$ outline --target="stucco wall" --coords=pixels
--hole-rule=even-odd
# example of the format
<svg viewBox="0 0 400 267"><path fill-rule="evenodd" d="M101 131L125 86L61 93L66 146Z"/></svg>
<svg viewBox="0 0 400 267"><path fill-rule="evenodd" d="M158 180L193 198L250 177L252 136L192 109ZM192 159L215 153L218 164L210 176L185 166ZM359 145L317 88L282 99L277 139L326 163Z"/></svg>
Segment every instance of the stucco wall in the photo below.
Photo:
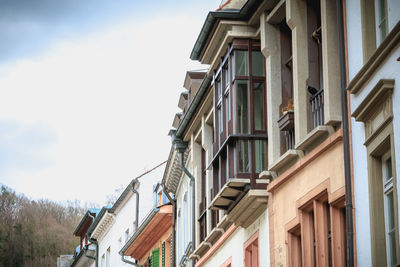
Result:
<svg viewBox="0 0 400 267"><path fill-rule="evenodd" d="M352 129L354 182L355 214L357 254L357 262L359 266L371 266L371 246L370 223L370 216L368 200L369 199L368 182L367 153L365 145L364 147L365 137L365 128L363 122L356 122L352 117ZM400 78L398 57L400 57L400 43L376 71L359 92L355 95L351 95L351 111L353 112L380 79L394 79L395 83L392 97L393 105L393 126L395 135L394 141L396 168L396 177L399 178L400 162L400 105L396 104L400 102L400 90L399 86ZM397 183L397 190L399 193L400 187L399 183ZM348 61L355 61L351 56Z"/></svg>
<svg viewBox="0 0 400 267"><path fill-rule="evenodd" d="M274 234L274 254L275 266L287 266L286 257L287 246L286 245L286 232L285 225L297 216L297 210L296 201L304 196L313 189L323 182L329 179L330 190L328 193L334 192L344 187L344 176L343 153L342 142L337 142L328 150L315 159L308 165L273 192L273 202L272 206Z"/></svg>
<svg viewBox="0 0 400 267"><path fill-rule="evenodd" d="M232 257L232 266L244 266L244 244L258 229L259 237L258 243L259 245L259 260L260 266L270 266L269 248L268 215L268 210L266 210L255 222L246 229L239 227L224 243L208 260L203 266L206 267L214 267L219 266L226 261L230 257Z"/></svg>

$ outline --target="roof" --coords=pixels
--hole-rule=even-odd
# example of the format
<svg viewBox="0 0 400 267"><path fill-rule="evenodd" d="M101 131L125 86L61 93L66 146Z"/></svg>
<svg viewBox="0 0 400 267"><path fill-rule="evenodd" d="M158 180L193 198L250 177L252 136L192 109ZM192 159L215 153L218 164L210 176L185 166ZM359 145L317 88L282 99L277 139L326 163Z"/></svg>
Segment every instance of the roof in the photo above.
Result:
<svg viewBox="0 0 400 267"><path fill-rule="evenodd" d="M224 9L217 11L213 11L209 12L201 30L196 41L191 53L190 58L193 60L199 60L202 52L217 22L222 19L230 20L234 20L247 21L254 12L254 10L264 1L260 0L248 0L243 6L240 10L236 9Z"/></svg>
<svg viewBox="0 0 400 267"><path fill-rule="evenodd" d="M87 224L90 219L91 221L91 217L88 215L90 214L95 217L97 216L100 211L100 209L92 208L90 208L85 214L82 218L80 222L76 228L73 233L75 236L80 235L82 230L81 228L86 224Z"/></svg>
<svg viewBox="0 0 400 267"><path fill-rule="evenodd" d="M138 259L142 257L145 253L153 247L154 243L158 241L172 226L172 210L173 208L171 204L168 204L152 209L146 217L138 228L136 232L132 235L120 251L120 254Z"/></svg>
<svg viewBox="0 0 400 267"><path fill-rule="evenodd" d="M104 206L96 217L96 218L90 227L88 231L89 235L91 235L95 229L99 224L100 223L102 218L106 212L113 214L117 214L122 207L121 205L124 204L128 197L132 195L133 194L132 189L135 183L136 183L136 179L133 179L127 186L124 191L123 191L119 197L112 206Z"/></svg>
<svg viewBox="0 0 400 267"><path fill-rule="evenodd" d="M180 179L182 176L182 169L179 162L179 156L172 146L171 149L167 165L164 172L163 179L163 184L165 184L166 188L167 191L171 193L176 194L177 189L180 181ZM189 150L186 150L184 154L184 161L186 162L189 152Z"/></svg>

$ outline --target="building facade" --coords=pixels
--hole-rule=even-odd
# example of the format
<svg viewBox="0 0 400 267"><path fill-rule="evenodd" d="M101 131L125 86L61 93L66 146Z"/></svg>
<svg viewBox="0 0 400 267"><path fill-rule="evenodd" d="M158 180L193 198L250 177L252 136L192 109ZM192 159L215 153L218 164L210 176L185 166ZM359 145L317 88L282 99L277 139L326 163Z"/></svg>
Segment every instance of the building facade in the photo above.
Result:
<svg viewBox="0 0 400 267"><path fill-rule="evenodd" d="M141 223L135 232L126 242L120 251L120 255L129 256L132 262L136 262L137 266L150 267L162 267L171 266L171 248L172 220L173 206L169 201L167 197L163 192L161 184L156 184L154 191L155 201L154 206Z"/></svg>
<svg viewBox="0 0 400 267"><path fill-rule="evenodd" d="M398 194L400 186L397 180L399 176L400 148L400 107L395 104L400 102L399 84L400 80L400 1L386 0L388 1L362 1L356 2L346 1L346 20L349 82L348 89L350 94L353 153L355 222L357 261L358 266L398 266L400 262L399 237L399 217Z"/></svg>

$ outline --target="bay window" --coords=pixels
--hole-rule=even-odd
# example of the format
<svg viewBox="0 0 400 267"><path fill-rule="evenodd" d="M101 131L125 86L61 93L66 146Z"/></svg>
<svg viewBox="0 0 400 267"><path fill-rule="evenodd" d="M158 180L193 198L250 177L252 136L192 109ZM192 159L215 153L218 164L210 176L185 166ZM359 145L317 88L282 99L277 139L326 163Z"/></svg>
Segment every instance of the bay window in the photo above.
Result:
<svg viewBox="0 0 400 267"><path fill-rule="evenodd" d="M260 50L260 45L259 41L248 39L234 39L230 45L227 54L223 57L220 65L214 74L214 108L215 112L214 147L212 164L214 172L213 197L217 195L219 191L230 178L250 178L253 187L259 173L266 168L267 161L266 103L264 58Z"/></svg>

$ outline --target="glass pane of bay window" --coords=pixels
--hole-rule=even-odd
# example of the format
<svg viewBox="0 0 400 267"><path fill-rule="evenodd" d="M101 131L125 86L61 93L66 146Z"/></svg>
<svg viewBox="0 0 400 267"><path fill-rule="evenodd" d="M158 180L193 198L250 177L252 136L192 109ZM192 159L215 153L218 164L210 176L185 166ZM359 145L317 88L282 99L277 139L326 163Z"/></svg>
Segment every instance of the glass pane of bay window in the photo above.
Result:
<svg viewBox="0 0 400 267"><path fill-rule="evenodd" d="M223 130L223 116L221 107L218 107L217 111L218 117L218 128L220 134Z"/></svg>
<svg viewBox="0 0 400 267"><path fill-rule="evenodd" d="M248 76L249 74L248 54L248 51L237 50L236 52L235 50L235 74L241 76Z"/></svg>
<svg viewBox="0 0 400 267"><path fill-rule="evenodd" d="M252 75L255 76L265 76L264 63L264 58L261 52L259 51L252 51Z"/></svg>
<svg viewBox="0 0 400 267"><path fill-rule="evenodd" d="M225 95L225 111L226 121L228 122L230 119L230 103L229 94Z"/></svg>
<svg viewBox="0 0 400 267"><path fill-rule="evenodd" d="M250 157L249 150L250 152L249 146L250 144L248 140L239 140L238 147L238 172L241 173L249 173L250 171Z"/></svg>
<svg viewBox="0 0 400 267"><path fill-rule="evenodd" d="M218 99L220 98L222 94L222 90L221 81L219 78L216 82L217 98Z"/></svg>
<svg viewBox="0 0 400 267"><path fill-rule="evenodd" d="M253 90L254 111L254 124L255 130L264 130L264 101L263 88L263 84L261 83L254 83Z"/></svg>
<svg viewBox="0 0 400 267"><path fill-rule="evenodd" d="M224 88L226 89L229 85L230 84L229 71L227 64L226 67L225 65L223 69L224 81Z"/></svg>
<svg viewBox="0 0 400 267"><path fill-rule="evenodd" d="M248 133L249 128L248 126L249 122L248 115L248 85L247 81L238 81L237 84L237 105L236 110L237 108L237 120L236 125L237 125L236 129L238 133Z"/></svg>
<svg viewBox="0 0 400 267"><path fill-rule="evenodd" d="M266 169L266 141L264 140L256 140L254 141L255 157L255 171L256 173L260 173L264 170Z"/></svg>

